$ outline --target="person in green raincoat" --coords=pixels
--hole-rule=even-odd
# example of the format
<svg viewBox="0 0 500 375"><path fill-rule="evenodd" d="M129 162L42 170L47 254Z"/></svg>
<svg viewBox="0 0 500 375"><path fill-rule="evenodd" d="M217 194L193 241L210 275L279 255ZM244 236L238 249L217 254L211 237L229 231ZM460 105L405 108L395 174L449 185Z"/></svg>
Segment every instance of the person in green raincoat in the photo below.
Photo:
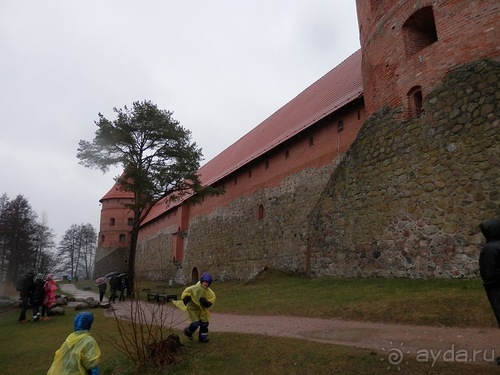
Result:
<svg viewBox="0 0 500 375"><path fill-rule="evenodd" d="M184 310L188 313L188 317L191 322L184 330L184 334L191 340L195 332L199 327L199 341L205 343L209 341L208 336L208 329L210 317L210 313L208 309L215 303L216 296L214 292L210 287L212 280L212 276L208 273L203 273L199 281L194 285L187 287L182 293L181 298L183 306L178 303L176 305Z"/></svg>
<svg viewBox="0 0 500 375"><path fill-rule="evenodd" d="M94 319L93 313L88 312L81 312L75 316L74 323L74 332L69 335L59 349L55 353L53 362L46 375L99 375L99 370L97 366L100 361L101 355L100 349L96 341L90 334L90 329Z"/></svg>

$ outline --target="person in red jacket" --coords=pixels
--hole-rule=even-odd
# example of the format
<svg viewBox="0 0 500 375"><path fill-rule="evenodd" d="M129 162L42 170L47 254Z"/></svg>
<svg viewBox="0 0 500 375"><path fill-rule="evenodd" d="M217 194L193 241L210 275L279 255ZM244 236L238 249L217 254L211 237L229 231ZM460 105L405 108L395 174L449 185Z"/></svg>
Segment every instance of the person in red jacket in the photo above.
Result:
<svg viewBox="0 0 500 375"><path fill-rule="evenodd" d="M46 275L45 279L44 290L44 294L42 302L42 315L41 320L49 320L48 313L49 310L55 302L55 293L58 287L54 280L53 281L54 274L50 274Z"/></svg>

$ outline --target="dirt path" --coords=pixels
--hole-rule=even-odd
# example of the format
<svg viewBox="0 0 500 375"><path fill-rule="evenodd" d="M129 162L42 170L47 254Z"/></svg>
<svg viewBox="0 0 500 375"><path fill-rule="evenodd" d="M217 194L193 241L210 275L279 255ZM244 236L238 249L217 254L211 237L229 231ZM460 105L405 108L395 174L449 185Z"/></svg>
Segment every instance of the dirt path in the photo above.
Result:
<svg viewBox="0 0 500 375"><path fill-rule="evenodd" d="M441 361L457 361L475 363L493 362L500 353L500 330L496 328L467 328L418 326L352 321L337 319L323 319L303 317L239 315L213 312L210 324L210 332L234 332L303 339L339 345L344 345L374 350L395 363L407 356L419 358L430 362ZM144 303L145 311L154 311L159 308L164 309L164 314L170 317L174 326L183 327L186 323L185 313L169 304L163 305ZM106 315L116 314L125 318L130 316L131 302L113 303ZM91 296L98 299L97 294L76 289L73 284L60 284L63 290L83 298Z"/></svg>

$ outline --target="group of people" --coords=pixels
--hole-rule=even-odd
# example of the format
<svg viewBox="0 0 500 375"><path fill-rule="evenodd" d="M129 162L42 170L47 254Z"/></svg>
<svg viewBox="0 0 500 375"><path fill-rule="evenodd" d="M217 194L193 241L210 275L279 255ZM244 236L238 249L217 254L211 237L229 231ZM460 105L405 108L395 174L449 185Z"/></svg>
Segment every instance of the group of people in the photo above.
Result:
<svg viewBox="0 0 500 375"><path fill-rule="evenodd" d="M128 282L126 274L112 274L109 281L110 287L110 294L109 301L115 303L119 291L119 301L125 301L125 297L128 286ZM102 278L102 282L98 282L99 298L99 302L102 303L107 289L107 283L106 278Z"/></svg>
<svg viewBox="0 0 500 375"><path fill-rule="evenodd" d="M19 318L19 323L25 323L30 321L26 318L26 313L31 304L32 309L33 321L36 322L42 320L47 320L51 318L47 315L49 310L55 302L55 291L57 290L57 286L54 280L54 274L49 274L44 277L40 272L35 276L33 271L28 271L21 283L17 288L20 293L22 308Z"/></svg>

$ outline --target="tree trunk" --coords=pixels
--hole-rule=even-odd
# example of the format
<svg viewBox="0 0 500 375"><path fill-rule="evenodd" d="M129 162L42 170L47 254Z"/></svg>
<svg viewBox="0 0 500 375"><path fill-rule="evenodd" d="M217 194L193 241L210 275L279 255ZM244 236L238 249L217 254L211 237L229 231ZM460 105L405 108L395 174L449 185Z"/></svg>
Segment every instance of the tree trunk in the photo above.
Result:
<svg viewBox="0 0 500 375"><path fill-rule="evenodd" d="M128 272L127 279L128 277L127 294L128 297L134 297L135 279L135 263L137 244L138 240L139 226L140 220L135 219L132 228L131 233L129 254L128 267ZM133 215L137 218L138 215Z"/></svg>

